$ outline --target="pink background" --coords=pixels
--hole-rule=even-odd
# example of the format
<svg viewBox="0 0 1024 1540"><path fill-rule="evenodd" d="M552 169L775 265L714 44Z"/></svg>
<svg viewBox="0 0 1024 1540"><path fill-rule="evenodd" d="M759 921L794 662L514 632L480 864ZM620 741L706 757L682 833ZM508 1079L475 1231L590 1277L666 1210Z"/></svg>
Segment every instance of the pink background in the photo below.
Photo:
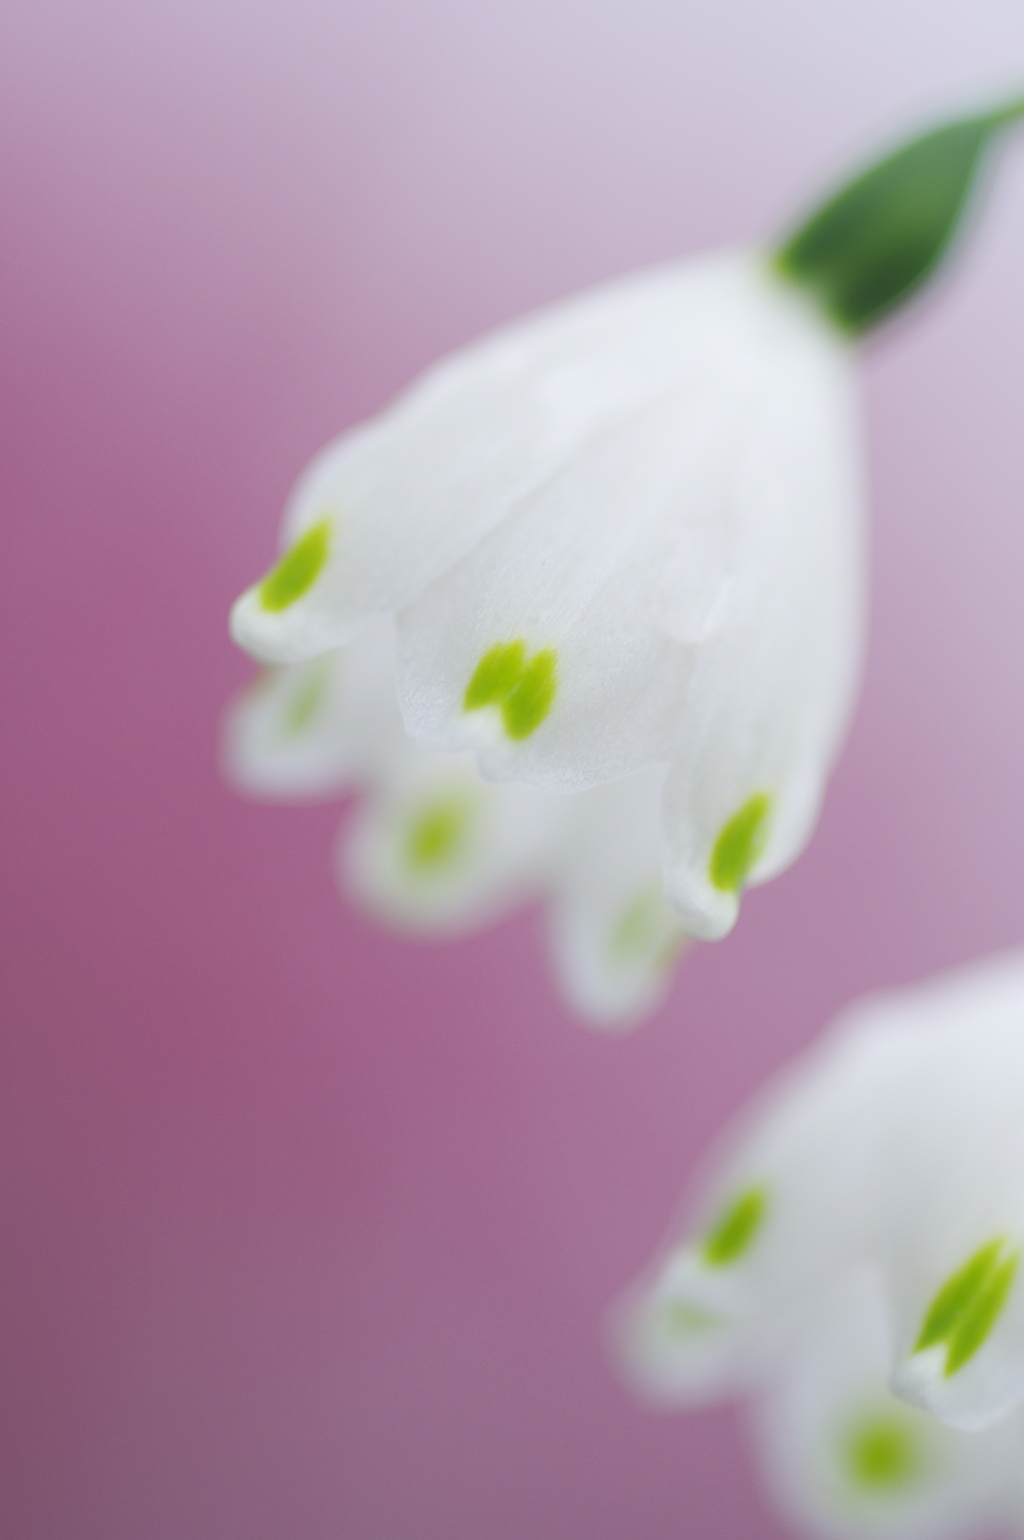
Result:
<svg viewBox="0 0 1024 1540"><path fill-rule="evenodd" d="M226 639L228 602L271 558L281 503L295 473L330 434L376 408L434 354L523 309L642 263L767 232L834 167L895 126L1024 76L1020 1L679 0L360 0L329 6L317 0L6 0L1 28L3 592L6 1022L0 1104L3 1153L2 1532L13 1540L609 1540L773 1535L733 1412L662 1416L635 1406L610 1370L600 1334L607 1306L649 1258L704 1145L759 1080L851 997L1024 937L1024 398L1024 151L1010 151L966 262L945 294L871 347L865 365L876 563L871 657L857 722L812 848L788 876L749 897L735 936L688 961L665 1011L632 1039L605 1041L565 1017L544 973L535 914L463 944L420 947L382 934L338 898L328 866L337 808L260 808L230 794L215 769L218 712L250 667Z"/></svg>

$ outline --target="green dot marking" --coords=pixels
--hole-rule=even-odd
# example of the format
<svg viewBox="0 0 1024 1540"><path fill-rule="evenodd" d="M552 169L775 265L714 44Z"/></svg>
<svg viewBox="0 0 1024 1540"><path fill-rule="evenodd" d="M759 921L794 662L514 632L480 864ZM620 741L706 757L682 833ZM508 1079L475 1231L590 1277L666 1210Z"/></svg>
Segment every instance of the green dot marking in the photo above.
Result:
<svg viewBox="0 0 1024 1540"><path fill-rule="evenodd" d="M656 878L641 890L623 912L611 936L609 951L612 962L634 967L653 966L658 972L667 972L677 958L686 937L665 900L661 880Z"/></svg>
<svg viewBox="0 0 1024 1540"><path fill-rule="evenodd" d="M749 873L762 853L766 842L771 801L766 793L755 793L721 829L712 851L709 867L709 874L712 885L720 891L738 893L743 886Z"/></svg>
<svg viewBox="0 0 1024 1540"><path fill-rule="evenodd" d="M904 1420L892 1415L880 1415L864 1421L850 1435L846 1451L847 1464L850 1475L857 1486L869 1489L890 1491L905 1486L918 1475L921 1464L920 1450L911 1430Z"/></svg>
<svg viewBox="0 0 1024 1540"><path fill-rule="evenodd" d="M306 531L264 579L258 589L259 599L264 609L273 612L282 612L309 590L322 570L327 560L330 538L330 522L326 518Z"/></svg>
<svg viewBox="0 0 1024 1540"><path fill-rule="evenodd" d="M663 1311L664 1326L670 1335L684 1337L699 1333L703 1333L721 1324L721 1318L702 1307L683 1300L672 1300L665 1305Z"/></svg>
<svg viewBox="0 0 1024 1540"><path fill-rule="evenodd" d="M465 801L449 798L434 802L420 809L408 830L405 847L408 864L419 873L433 872L455 860L464 846L468 819L468 808Z"/></svg>
<svg viewBox="0 0 1024 1540"><path fill-rule="evenodd" d="M1004 1254L1005 1238L999 1237L980 1248L938 1291L927 1313L914 1351L918 1352L940 1344L946 1347L945 1376L951 1376L972 1358L988 1337L1002 1311L1014 1280L1020 1253Z"/></svg>
<svg viewBox="0 0 1024 1540"><path fill-rule="evenodd" d="M494 646L481 658L466 689L464 700L464 709L470 711L491 704L501 704L517 684L525 659L525 643L521 640Z"/></svg>
<svg viewBox="0 0 1024 1540"><path fill-rule="evenodd" d="M520 741L530 736L548 715L555 697L557 655L553 649L540 650L527 661L525 641L517 640L495 645L481 658L466 688L463 705L466 712L492 705L499 707L508 737Z"/></svg>
<svg viewBox="0 0 1024 1540"><path fill-rule="evenodd" d="M752 1246L763 1223L767 1207L767 1193L762 1189L751 1188L742 1193L722 1212L705 1237L702 1248L704 1260L709 1266L726 1266L738 1261Z"/></svg>
<svg viewBox="0 0 1024 1540"><path fill-rule="evenodd" d="M313 660L307 665L298 681L285 710L282 724L284 736L297 736L312 722L323 703L326 691L328 674L327 659L322 656Z"/></svg>

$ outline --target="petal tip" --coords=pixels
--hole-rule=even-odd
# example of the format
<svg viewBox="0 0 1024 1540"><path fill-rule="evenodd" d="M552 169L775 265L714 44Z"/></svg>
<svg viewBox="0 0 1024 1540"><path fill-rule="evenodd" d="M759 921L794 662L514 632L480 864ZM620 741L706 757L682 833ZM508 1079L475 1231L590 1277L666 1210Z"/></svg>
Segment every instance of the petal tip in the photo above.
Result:
<svg viewBox="0 0 1024 1540"><path fill-rule="evenodd" d="M709 942L723 939L733 929L739 914L739 895L714 889L710 884L696 880L689 872L670 871L666 877L666 896L678 914L687 935L695 940Z"/></svg>
<svg viewBox="0 0 1024 1540"><path fill-rule="evenodd" d="M229 632L235 643L259 662L266 664L301 662L307 655L306 651L296 649L289 628L283 627L267 614L260 602L260 585L256 584L244 592L233 604L229 618Z"/></svg>

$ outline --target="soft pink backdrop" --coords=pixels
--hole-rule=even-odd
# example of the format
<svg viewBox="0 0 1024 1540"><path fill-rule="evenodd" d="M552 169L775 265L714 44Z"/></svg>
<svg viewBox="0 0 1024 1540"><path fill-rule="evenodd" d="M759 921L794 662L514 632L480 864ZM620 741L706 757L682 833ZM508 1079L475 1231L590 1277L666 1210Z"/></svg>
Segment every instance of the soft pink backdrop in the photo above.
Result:
<svg viewBox="0 0 1024 1540"><path fill-rule="evenodd" d="M567 1018L547 983L533 914L467 943L433 947L391 939L341 903L328 868L338 810L250 806L223 787L214 762L219 709L249 669L225 637L228 602L269 561L288 483L322 440L376 407L434 354L525 308L638 265L764 232L849 154L920 113L1024 77L1024 21L1018 0L707 1L259 0L6 0L1 35L3 600L6 1023L0 1106L4 1167L0 1366L3 1535L20 1540L604 1540L775 1536L732 1412L666 1417L635 1407L610 1370L600 1335L607 1305L651 1255L703 1146L761 1078L853 995L1024 939L1024 400L1024 152L1009 153L965 266L942 297L870 349L866 372L876 566L871 656L860 713L816 839L792 874L749 897L736 935L687 962L666 1010L632 1039L604 1041Z"/></svg>

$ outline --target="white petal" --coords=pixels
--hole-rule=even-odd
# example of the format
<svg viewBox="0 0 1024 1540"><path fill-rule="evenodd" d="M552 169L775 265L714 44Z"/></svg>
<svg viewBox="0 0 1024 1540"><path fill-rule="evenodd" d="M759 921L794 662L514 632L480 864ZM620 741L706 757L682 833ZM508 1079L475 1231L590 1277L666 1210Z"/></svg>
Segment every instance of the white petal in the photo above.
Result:
<svg viewBox="0 0 1024 1540"><path fill-rule="evenodd" d="M399 616L399 675L403 714L411 732L438 747L476 750L488 777L518 777L558 789L576 790L622 776L652 761L668 757L695 653L668 630L676 595L664 578L680 541L685 542L717 482L724 476L734 402L695 387L592 442L574 461L516 508L473 552ZM528 669L536 658L549 660L551 699L519 725L510 720L505 704L469 705L483 660L517 645ZM698 530L690 543L694 585L712 612L726 581L728 529L723 524Z"/></svg>
<svg viewBox="0 0 1024 1540"><path fill-rule="evenodd" d="M755 1428L760 1456L777 1504L790 1521L810 1535L845 1540L876 1536L880 1540L940 1540L947 1536L973 1535L999 1523L1011 1514L1024 1446L1024 1424L1018 1416L979 1436L959 1433L894 1399L885 1385L891 1353L891 1328L876 1274L864 1268L824 1297L804 1317L799 1336L770 1390L756 1407Z"/></svg>
<svg viewBox="0 0 1024 1540"><path fill-rule="evenodd" d="M491 786L480 779L470 758L435 755L414 745L402 773L387 783L379 782L339 833L339 874L344 886L374 914L398 928L435 934L457 934L477 929L524 901L543 884L564 825L565 800L526 786Z"/></svg>
<svg viewBox="0 0 1024 1540"><path fill-rule="evenodd" d="M792 1310L752 1313L712 1289L697 1249L681 1249L671 1255L647 1284L628 1295L612 1314L611 1347L623 1373L638 1394L655 1405L691 1407L747 1393L770 1373L791 1341L797 1323Z"/></svg>
<svg viewBox="0 0 1024 1540"><path fill-rule="evenodd" d="M235 639L261 659L291 662L349 639L364 619L381 610L401 608L462 557L517 504L594 438L636 414L692 372L694 357L741 351L759 312L751 258L727 254L667 267L603 287L516 323L436 364L378 420L343 436L316 458L298 484L285 514L284 549L327 521L327 557L310 586L280 608L267 609L257 584L235 606L232 622Z"/></svg>
<svg viewBox="0 0 1024 1540"><path fill-rule="evenodd" d="M828 758L849 708L859 645L861 578L857 531L858 494L848 351L793 297L753 266L736 269L731 309L743 315L739 335L704 323L682 349L677 386L589 443L399 618L401 699L409 730L440 747L477 749L485 774L574 789L618 776L671 753L708 755L707 736L724 733L746 776L762 766L778 779L794 749ZM503 703L474 705L481 661L511 646L550 663L551 698L532 722L513 724Z"/></svg>
<svg viewBox="0 0 1024 1540"><path fill-rule="evenodd" d="M813 830L825 781L847 726L860 666L864 604L864 550L858 514L859 478L853 431L855 416L843 360L822 352L815 371L795 368L774 392L767 392L744 445L733 489L736 550L742 552L730 593L730 620L707 637L693 669L673 748L665 798L668 892L691 932L710 939L722 935L735 920L740 887L775 875L795 858ZM734 849L734 860L718 860L730 825L755 800L766 809L753 850Z"/></svg>
<svg viewBox="0 0 1024 1540"><path fill-rule="evenodd" d="M610 784L565 798L573 822L547 912L553 962L564 994L581 1015L596 1025L619 1028L633 1025L656 1006L663 996L686 941L677 917L664 898L660 857L660 791L665 768L656 766Z"/></svg>
<svg viewBox="0 0 1024 1540"><path fill-rule="evenodd" d="M262 797L299 798L341 791L361 782L403 754L406 740L395 696L393 627L385 618L370 626L351 647L335 649L303 663L266 670L229 705L223 724L221 756L226 775L241 789Z"/></svg>
<svg viewBox="0 0 1024 1540"><path fill-rule="evenodd" d="M959 1429L985 1428L1024 1403L1024 1123L1024 957L1018 954L960 973L892 1003L904 1026L919 1033L919 1059L896 1109L883 1159L895 1176L879 1253L896 1316L895 1392Z"/></svg>
<svg viewBox="0 0 1024 1540"><path fill-rule="evenodd" d="M650 1395L684 1404L732 1392L759 1378L795 1329L810 1301L861 1261L872 1242L880 1182L877 1131L907 1051L902 1036L839 1029L765 1092L709 1186L688 1240L675 1244L626 1307L626 1357L633 1376Z"/></svg>

